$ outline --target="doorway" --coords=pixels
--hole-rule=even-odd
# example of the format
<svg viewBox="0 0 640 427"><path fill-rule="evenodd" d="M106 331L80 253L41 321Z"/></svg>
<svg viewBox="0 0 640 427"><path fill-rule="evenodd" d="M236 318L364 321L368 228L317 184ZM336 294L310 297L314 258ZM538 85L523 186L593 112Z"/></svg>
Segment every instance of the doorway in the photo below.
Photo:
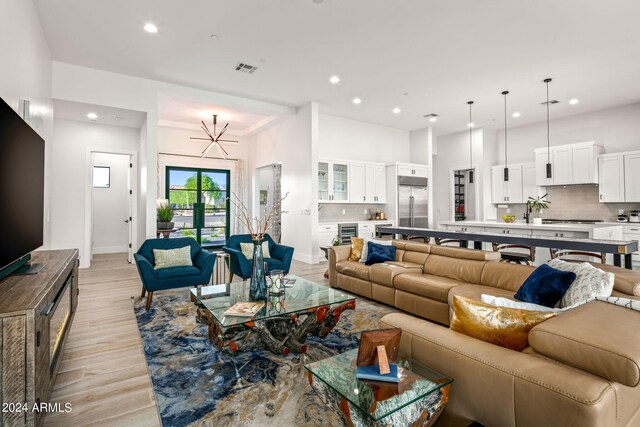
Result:
<svg viewBox="0 0 640 427"><path fill-rule="evenodd" d="M194 237L205 249L214 249L224 246L229 236L230 222L228 195L228 191L230 187L230 170L225 170L166 166L166 196L174 210L173 222L176 230L170 237Z"/></svg>
<svg viewBox="0 0 640 427"><path fill-rule="evenodd" d="M459 169L453 171L452 184L453 219L456 221L475 221L477 217L478 208L477 193L478 188L477 184L477 175L474 169ZM475 175L472 180L471 175Z"/></svg>
<svg viewBox="0 0 640 427"><path fill-rule="evenodd" d="M281 164L273 164L265 166L256 169L256 179L257 199L254 205L258 207L258 217L262 218L272 210L273 202L281 200L282 196L281 189ZM275 242L281 243L281 216L282 214L281 209L273 213L271 224L269 227L269 234Z"/></svg>
<svg viewBox="0 0 640 427"><path fill-rule="evenodd" d="M127 260L131 263L133 236L133 206L132 171L133 163L131 155L111 153L93 152L91 156L91 211L92 215L91 246L91 257L95 254L126 254Z"/></svg>

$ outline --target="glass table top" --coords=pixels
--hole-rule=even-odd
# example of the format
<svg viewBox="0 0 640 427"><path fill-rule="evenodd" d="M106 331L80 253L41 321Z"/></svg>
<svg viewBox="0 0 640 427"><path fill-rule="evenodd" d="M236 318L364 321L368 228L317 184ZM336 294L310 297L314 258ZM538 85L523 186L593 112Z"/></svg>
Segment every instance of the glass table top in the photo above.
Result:
<svg viewBox="0 0 640 427"><path fill-rule="evenodd" d="M318 379L358 408L372 419L378 421L410 404L435 392L453 382L452 379L415 361L398 356L399 383L374 382L356 379L356 362L358 349L353 349L344 353L325 359L305 365L305 369L314 375L314 380Z"/></svg>
<svg viewBox="0 0 640 427"><path fill-rule="evenodd" d="M284 315L295 313L323 306L342 303L356 299L355 296L324 285L320 285L295 275L290 274L286 276L287 284L283 294L279 296L270 296L265 306L254 317L247 317L225 316L224 313L237 302L249 302L249 280L242 282L234 282L227 284L205 286L189 289L192 295L217 321L223 328Z"/></svg>

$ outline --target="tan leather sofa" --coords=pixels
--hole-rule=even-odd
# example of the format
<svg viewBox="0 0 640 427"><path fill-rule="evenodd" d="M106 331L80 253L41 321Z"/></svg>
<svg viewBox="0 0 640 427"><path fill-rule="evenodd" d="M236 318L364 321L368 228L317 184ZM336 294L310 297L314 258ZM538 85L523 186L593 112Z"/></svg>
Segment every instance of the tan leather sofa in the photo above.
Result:
<svg viewBox="0 0 640 427"><path fill-rule="evenodd" d="M381 318L380 327L402 327L401 352L453 378L454 383L445 413L446 420L474 420L486 426L581 426L640 426L640 312L601 302L592 302L562 314L535 327L529 335L529 347L522 352L513 351L455 332L432 321L447 325L449 321L449 305L455 294L478 299L482 293L511 298L534 268L498 262L496 253L428 245L394 240L397 251L396 261L370 266L348 260L350 246L333 247L329 255L331 285L396 307L408 313L391 313ZM609 267L616 275L613 295L638 299L640 295L639 273Z"/></svg>

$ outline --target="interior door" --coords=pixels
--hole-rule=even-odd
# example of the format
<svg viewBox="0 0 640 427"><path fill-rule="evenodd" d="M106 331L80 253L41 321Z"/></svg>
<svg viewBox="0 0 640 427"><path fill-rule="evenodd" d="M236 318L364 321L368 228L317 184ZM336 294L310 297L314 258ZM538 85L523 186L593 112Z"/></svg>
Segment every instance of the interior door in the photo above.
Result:
<svg viewBox="0 0 640 427"><path fill-rule="evenodd" d="M133 262L133 210L134 208L133 203L133 199L132 180L135 178L131 156L129 158L129 170L127 186L128 190L128 216L125 221L128 226L128 262L131 263Z"/></svg>

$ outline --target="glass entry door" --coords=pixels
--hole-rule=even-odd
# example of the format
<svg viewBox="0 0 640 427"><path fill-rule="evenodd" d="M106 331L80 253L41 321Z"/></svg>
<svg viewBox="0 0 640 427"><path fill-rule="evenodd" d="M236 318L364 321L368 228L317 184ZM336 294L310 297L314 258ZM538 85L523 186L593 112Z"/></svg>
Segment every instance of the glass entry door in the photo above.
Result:
<svg viewBox="0 0 640 427"><path fill-rule="evenodd" d="M224 246L229 235L229 203L227 199L230 186L230 172L226 170L174 167L169 166L166 170L166 196L174 210L174 227L179 230L171 235L177 237L193 237L205 248L216 248Z"/></svg>

